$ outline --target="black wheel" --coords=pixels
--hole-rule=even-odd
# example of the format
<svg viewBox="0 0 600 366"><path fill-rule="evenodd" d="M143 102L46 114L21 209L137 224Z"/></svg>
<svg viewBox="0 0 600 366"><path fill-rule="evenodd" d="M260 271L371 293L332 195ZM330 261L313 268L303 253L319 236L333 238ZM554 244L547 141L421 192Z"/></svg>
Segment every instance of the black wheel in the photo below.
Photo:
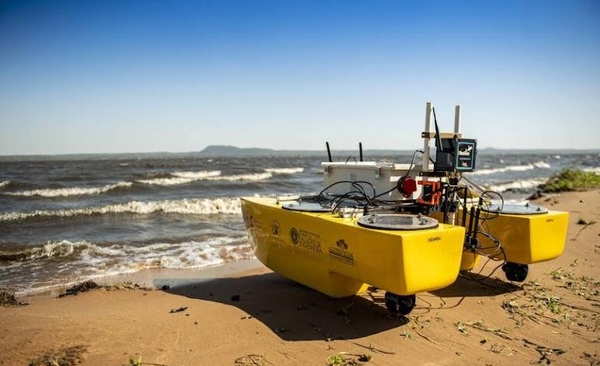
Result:
<svg viewBox="0 0 600 366"><path fill-rule="evenodd" d="M387 310L392 314L408 315L412 311L415 306L416 302L416 295L397 295L390 292L385 292L385 302Z"/></svg>
<svg viewBox="0 0 600 366"><path fill-rule="evenodd" d="M506 276L508 280L518 282L523 282L526 278L528 274L528 265L508 262L502 266L502 270L504 271Z"/></svg>

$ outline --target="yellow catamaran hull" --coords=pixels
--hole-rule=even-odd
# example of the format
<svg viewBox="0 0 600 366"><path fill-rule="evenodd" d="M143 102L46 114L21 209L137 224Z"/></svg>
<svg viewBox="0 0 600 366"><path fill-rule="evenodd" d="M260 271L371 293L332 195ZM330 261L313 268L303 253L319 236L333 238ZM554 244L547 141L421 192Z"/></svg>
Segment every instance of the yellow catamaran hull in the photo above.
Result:
<svg viewBox="0 0 600 366"><path fill-rule="evenodd" d="M481 233L476 236L477 242L476 247L471 248L466 244L461 265L461 271L474 269L482 255L488 257L513 263L527 265L552 260L562 255L565 247L569 214L561 211L546 211L538 214L483 213L481 217L483 223L479 229ZM441 220L442 216L439 212L432 215L436 219ZM462 208L458 213L458 217L462 217Z"/></svg>
<svg viewBox="0 0 600 366"><path fill-rule="evenodd" d="M465 231L464 227L441 224L434 228L419 230L382 230L359 226L356 218L342 217L331 212L306 212L286 209L273 198L252 198L241 198L243 217L255 256L268 268L292 280L332 297L346 297L365 291L369 285L400 295L408 295L446 287L455 281L460 269Z"/></svg>
<svg viewBox="0 0 600 366"><path fill-rule="evenodd" d="M493 241L483 235L479 235L482 252L497 259L502 259L512 263L531 264L552 260L560 256L563 252L565 246L568 222L568 212L549 211L545 213L532 215L501 214L486 221L486 228L502 245L502 251L498 251Z"/></svg>

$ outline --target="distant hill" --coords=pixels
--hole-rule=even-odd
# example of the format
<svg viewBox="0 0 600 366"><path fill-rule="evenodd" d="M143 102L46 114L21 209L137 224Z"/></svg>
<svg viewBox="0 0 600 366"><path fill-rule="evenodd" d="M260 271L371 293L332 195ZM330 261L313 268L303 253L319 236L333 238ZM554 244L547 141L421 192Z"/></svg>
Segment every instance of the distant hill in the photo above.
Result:
<svg viewBox="0 0 600 366"><path fill-rule="evenodd" d="M233 146L223 145L211 145L197 153L198 155L216 157L214 156L227 157L232 157L236 156L240 157L247 156L321 156L326 157L327 153L325 149L321 150L279 150L260 148L241 148ZM379 150L375 149L373 150L363 150L363 156L378 156L405 155L413 154L413 151L405 150L387 150L383 149ZM336 156L358 156L359 152L357 148L356 150L333 150L331 153Z"/></svg>

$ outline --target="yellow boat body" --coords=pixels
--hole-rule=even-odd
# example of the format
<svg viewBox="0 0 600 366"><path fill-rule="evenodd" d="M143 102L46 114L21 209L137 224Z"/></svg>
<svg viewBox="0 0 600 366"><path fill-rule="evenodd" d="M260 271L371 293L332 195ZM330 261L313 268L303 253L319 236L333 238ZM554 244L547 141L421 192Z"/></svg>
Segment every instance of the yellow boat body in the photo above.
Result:
<svg viewBox="0 0 600 366"><path fill-rule="evenodd" d="M566 241L568 222L568 212L554 211L548 211L544 213L523 215L522 214L490 213L482 212L480 218L482 222L480 228L498 240L502 246L503 252L498 250L494 241L482 234L478 234L479 245L476 252L468 249L462 254L461 271L467 271L473 269L479 262L480 253L492 258L520 264L532 264L555 259L563 253ZM435 213L430 215L440 221L444 218L441 213ZM458 209L456 217L462 217L462 209Z"/></svg>
<svg viewBox="0 0 600 366"><path fill-rule="evenodd" d="M243 218L255 256L268 268L292 280L332 297L346 297L365 291L369 285L400 295L409 295L445 287L455 282L460 269L465 231L464 227L441 224L435 228L420 230L384 230L367 228L359 225L356 218L345 217L329 212L309 212L284 209L274 198L245 197L241 199Z"/></svg>
<svg viewBox="0 0 600 366"><path fill-rule="evenodd" d="M460 268L460 271L470 271L476 267L479 263L480 259L481 256L476 252L472 250L464 250L462 257Z"/></svg>
<svg viewBox="0 0 600 366"><path fill-rule="evenodd" d="M528 215L510 214L488 215L490 219L485 222L484 229L492 235L501 243L504 253L499 253L494 249L484 249L496 246L494 242L482 235L478 236L482 248L482 252L497 259L504 259L509 262L524 264L531 264L555 259L563 253L566 241L568 222L568 212L548 211L547 213Z"/></svg>

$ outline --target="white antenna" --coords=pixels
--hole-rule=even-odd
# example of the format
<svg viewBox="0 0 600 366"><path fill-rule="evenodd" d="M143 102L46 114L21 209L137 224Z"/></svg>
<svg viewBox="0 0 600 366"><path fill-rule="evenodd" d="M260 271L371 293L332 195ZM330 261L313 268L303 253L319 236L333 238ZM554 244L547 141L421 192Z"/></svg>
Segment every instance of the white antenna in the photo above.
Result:
<svg viewBox="0 0 600 366"><path fill-rule="evenodd" d="M462 106L459 105L455 106L455 114L454 129L454 133L456 134L460 133L461 114L461 107Z"/></svg>
<svg viewBox="0 0 600 366"><path fill-rule="evenodd" d="M425 129L424 145L423 152L423 160L422 167L423 171L429 171L430 148L429 144L430 142L429 131L430 133L431 116L431 112L433 106L431 102L427 102L426 105Z"/></svg>

